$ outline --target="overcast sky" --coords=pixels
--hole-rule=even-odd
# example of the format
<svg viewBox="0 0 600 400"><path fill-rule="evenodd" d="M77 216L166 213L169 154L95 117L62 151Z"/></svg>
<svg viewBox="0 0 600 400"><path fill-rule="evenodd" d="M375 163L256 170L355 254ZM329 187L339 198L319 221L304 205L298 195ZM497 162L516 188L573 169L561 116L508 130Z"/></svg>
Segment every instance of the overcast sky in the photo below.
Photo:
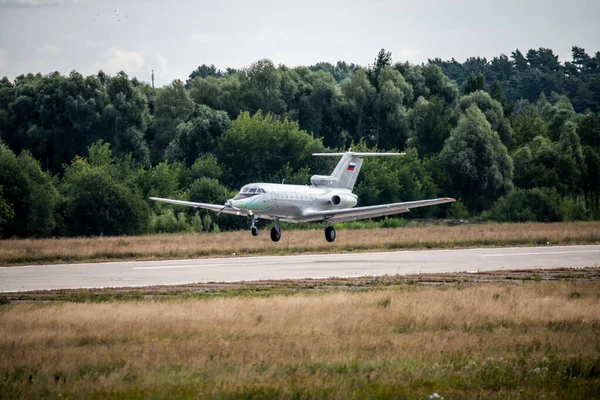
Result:
<svg viewBox="0 0 600 400"><path fill-rule="evenodd" d="M543 1L511 0L495 1L477 0L350 1L306 0L302 1L230 0L197 1L189 0L122 0L118 1L70 0L0 0L0 75L12 79L21 73L59 71L65 74L75 70L87 75L103 70L111 74L121 70L144 81L150 81L150 70L154 68L157 87L177 78L184 80L200 63L213 64L219 68L248 66L263 57L290 66L313 64L320 61L335 62L339 60L365 65L371 63L381 47L392 52L393 61L426 62L428 58L456 59L462 61L471 56L493 57L503 53L509 55L517 47L525 53L530 48L552 48L562 61L569 60L571 45L584 47L590 55L600 50L600 0Z"/></svg>

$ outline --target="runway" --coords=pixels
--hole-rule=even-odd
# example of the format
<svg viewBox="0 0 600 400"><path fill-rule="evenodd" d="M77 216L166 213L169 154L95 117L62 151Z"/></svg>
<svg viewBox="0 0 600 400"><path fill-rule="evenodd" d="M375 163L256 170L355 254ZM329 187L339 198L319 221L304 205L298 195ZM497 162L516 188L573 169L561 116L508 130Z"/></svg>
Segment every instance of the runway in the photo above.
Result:
<svg viewBox="0 0 600 400"><path fill-rule="evenodd" d="M21 267L0 267L0 292L86 288L127 287L197 283L292 279L393 275L404 274L490 271L495 270L572 267L591 267L600 265L600 245L562 246L464 249L456 250L428 250L362 253L327 254L199 259L74 264L19 266Z"/></svg>

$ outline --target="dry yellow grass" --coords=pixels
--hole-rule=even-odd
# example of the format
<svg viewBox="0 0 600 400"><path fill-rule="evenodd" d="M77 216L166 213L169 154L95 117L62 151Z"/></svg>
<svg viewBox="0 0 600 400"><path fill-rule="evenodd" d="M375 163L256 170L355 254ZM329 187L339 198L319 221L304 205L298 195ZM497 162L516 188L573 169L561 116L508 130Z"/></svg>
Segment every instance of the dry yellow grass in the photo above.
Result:
<svg viewBox="0 0 600 400"><path fill-rule="evenodd" d="M313 397L354 398L403 396L423 398L436 391L447 398L479 396L534 397L543 392L550 397L582 397L600 393L600 282L582 283L545 283L518 285L481 285L465 288L410 288L359 293L339 292L325 295L138 302L87 304L18 305L0 307L0 391L9 397L72 396L80 398L92 395L155 398L218 396L241 397Z"/></svg>
<svg viewBox="0 0 600 400"><path fill-rule="evenodd" d="M301 231L284 231L280 242L272 243L266 230L257 237L252 237L247 231L220 233L139 236L135 237L112 237L9 240L0 241L0 265L46 262L96 261L120 259L155 259L192 257L257 254L345 251L373 249L386 249L500 245L562 244L600 242L600 221L587 222L560 223L496 224L466 225L452 227L438 226L340 231L335 243L327 243L319 230Z"/></svg>

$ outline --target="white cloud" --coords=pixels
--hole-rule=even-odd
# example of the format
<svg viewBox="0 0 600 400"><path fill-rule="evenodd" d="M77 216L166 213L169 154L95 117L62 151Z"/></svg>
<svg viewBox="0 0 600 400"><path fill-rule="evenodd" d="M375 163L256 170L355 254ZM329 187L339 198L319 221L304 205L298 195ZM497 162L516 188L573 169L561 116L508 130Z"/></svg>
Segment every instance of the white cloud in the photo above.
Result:
<svg viewBox="0 0 600 400"><path fill-rule="evenodd" d="M49 7L67 5L78 3L83 0L0 0L0 7L11 8L28 8L45 7Z"/></svg>
<svg viewBox="0 0 600 400"><path fill-rule="evenodd" d="M257 40L264 43L274 44L281 41L286 40L288 37L287 33L282 31L277 31L265 26L261 29L257 35Z"/></svg>
<svg viewBox="0 0 600 400"><path fill-rule="evenodd" d="M7 67L8 63L8 53L6 50L2 49L0 49L0 69L3 69ZM0 72L0 76L2 76L4 75L1 70Z"/></svg>
<svg viewBox="0 0 600 400"><path fill-rule="evenodd" d="M188 40L194 41L202 43L208 43L213 40L213 35L204 32L200 32L198 31L196 32L191 32L187 37Z"/></svg>
<svg viewBox="0 0 600 400"><path fill-rule="evenodd" d="M415 49L405 48L397 52L393 53L394 58L401 62L408 61L413 63L417 63L422 61L423 55L422 51Z"/></svg>
<svg viewBox="0 0 600 400"><path fill-rule="evenodd" d="M53 55L58 53L59 52L59 48L55 45L51 44L45 44L37 49L38 52L47 54L51 54Z"/></svg>
<svg viewBox="0 0 600 400"><path fill-rule="evenodd" d="M168 59L160 54L158 54L153 58L153 62L148 62L147 69L148 74L154 69L156 76L163 77L167 75L169 71L168 70Z"/></svg>
<svg viewBox="0 0 600 400"><path fill-rule="evenodd" d="M158 71L161 76L163 76L167 75L168 71L168 59L160 54L159 53L156 57L157 67L158 65Z"/></svg>
<svg viewBox="0 0 600 400"><path fill-rule="evenodd" d="M114 74L121 71L125 71L127 73L135 72L145 65L145 61L143 56L141 53L134 51L129 51L114 47L109 50L102 55L102 61L95 68L94 72L98 72L100 69L109 74Z"/></svg>

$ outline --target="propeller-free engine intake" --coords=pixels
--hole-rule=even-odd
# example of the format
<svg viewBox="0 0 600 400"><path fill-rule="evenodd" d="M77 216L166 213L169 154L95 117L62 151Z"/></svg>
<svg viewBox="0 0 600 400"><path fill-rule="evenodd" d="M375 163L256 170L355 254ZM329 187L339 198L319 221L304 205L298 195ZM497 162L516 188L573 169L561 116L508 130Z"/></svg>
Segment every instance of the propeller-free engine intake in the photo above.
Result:
<svg viewBox="0 0 600 400"><path fill-rule="evenodd" d="M357 203L357 199L355 196L349 195L335 195L331 197L330 203L334 206L338 207L342 206L345 208L349 208L354 207Z"/></svg>

